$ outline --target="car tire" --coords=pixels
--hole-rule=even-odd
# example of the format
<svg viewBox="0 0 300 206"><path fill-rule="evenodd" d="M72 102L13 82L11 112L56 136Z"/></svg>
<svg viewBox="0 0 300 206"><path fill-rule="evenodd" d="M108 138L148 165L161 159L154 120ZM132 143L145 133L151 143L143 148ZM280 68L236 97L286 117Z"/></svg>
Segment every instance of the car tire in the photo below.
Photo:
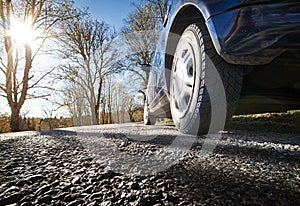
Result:
<svg viewBox="0 0 300 206"><path fill-rule="evenodd" d="M243 67L230 64L224 61L217 53L207 30L205 24L192 24L185 29L178 43L174 56L170 78L170 105L172 117L175 125L181 132L186 133L200 135L215 132L224 129L225 122L232 117L235 108L239 99L242 85ZM225 114L223 126L216 127L215 131L211 129L211 125L215 123L213 117L217 117L221 112ZM216 87L215 85L222 85L221 88ZM209 84L213 86L208 87ZM216 109L217 107L222 109Z"/></svg>
<svg viewBox="0 0 300 206"><path fill-rule="evenodd" d="M150 115L148 106L145 104L144 109L143 120L144 118L144 125L155 125L156 121L156 118L151 115Z"/></svg>

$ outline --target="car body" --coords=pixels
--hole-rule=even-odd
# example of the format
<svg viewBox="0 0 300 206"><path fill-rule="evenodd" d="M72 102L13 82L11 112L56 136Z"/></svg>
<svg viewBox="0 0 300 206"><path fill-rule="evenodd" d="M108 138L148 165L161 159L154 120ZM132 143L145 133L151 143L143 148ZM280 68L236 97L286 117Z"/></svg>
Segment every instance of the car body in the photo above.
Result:
<svg viewBox="0 0 300 206"><path fill-rule="evenodd" d="M235 114L283 111L300 108L300 2L296 0L232 0L228 1L216 0L181 0L170 6L170 12L166 17L166 22L157 46L157 49L151 69L146 94L146 104L147 117L172 117L170 105L171 96L170 79L174 65L174 57L181 37L189 25L201 23L202 27L190 29L195 32L198 28L207 31L216 54L227 64L243 71L243 78L239 102L235 107Z"/></svg>

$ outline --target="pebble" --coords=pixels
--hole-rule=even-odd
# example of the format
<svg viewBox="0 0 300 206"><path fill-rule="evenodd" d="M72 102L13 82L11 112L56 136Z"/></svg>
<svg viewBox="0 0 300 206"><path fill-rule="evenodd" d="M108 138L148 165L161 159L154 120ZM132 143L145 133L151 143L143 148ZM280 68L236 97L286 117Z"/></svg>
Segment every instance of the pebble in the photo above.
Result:
<svg viewBox="0 0 300 206"><path fill-rule="evenodd" d="M33 175L26 178L25 181L33 183L39 180L45 179L45 176L44 176L40 174L36 175Z"/></svg>
<svg viewBox="0 0 300 206"><path fill-rule="evenodd" d="M81 177L77 176L73 178L72 183L73 184L79 184L80 182L80 178Z"/></svg>
<svg viewBox="0 0 300 206"><path fill-rule="evenodd" d="M140 190L141 189L140 185L136 182L132 182L129 184L129 188L133 190Z"/></svg>
<svg viewBox="0 0 300 206"><path fill-rule="evenodd" d="M50 204L53 198L51 196L47 195L43 196L42 196L38 198L36 202L39 204Z"/></svg>
<svg viewBox="0 0 300 206"><path fill-rule="evenodd" d="M48 192L51 187L50 185L45 185L41 187L36 191L35 195L38 196L45 193L47 190Z"/></svg>
<svg viewBox="0 0 300 206"><path fill-rule="evenodd" d="M14 193L2 199L0 199L1 204L6 205L15 204L13 203L18 203L24 196L23 194L19 193Z"/></svg>

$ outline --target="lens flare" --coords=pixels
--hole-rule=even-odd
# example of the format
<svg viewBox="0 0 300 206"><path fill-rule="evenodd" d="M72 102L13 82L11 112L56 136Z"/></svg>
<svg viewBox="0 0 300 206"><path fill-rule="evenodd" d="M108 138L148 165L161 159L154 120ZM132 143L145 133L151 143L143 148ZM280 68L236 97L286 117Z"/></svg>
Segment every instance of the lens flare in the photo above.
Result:
<svg viewBox="0 0 300 206"><path fill-rule="evenodd" d="M35 30L32 26L31 21L27 21L23 22L16 19L12 19L11 21L10 30L10 35L15 46L18 47L22 46L27 45L33 46L34 42L38 37L42 33L37 30Z"/></svg>

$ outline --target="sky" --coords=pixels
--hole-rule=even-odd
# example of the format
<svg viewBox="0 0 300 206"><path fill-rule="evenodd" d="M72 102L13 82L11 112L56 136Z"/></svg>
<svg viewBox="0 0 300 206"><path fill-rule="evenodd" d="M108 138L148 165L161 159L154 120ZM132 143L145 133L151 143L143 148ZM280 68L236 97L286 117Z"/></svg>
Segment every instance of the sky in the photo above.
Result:
<svg viewBox="0 0 300 206"><path fill-rule="evenodd" d="M133 0L75 0L75 5L80 7L84 6L84 7L88 6L90 11L93 16L100 19L105 21L112 26L113 26L117 29L121 28L123 24L123 19L126 18L129 13L133 11L134 7L132 4Z"/></svg>

